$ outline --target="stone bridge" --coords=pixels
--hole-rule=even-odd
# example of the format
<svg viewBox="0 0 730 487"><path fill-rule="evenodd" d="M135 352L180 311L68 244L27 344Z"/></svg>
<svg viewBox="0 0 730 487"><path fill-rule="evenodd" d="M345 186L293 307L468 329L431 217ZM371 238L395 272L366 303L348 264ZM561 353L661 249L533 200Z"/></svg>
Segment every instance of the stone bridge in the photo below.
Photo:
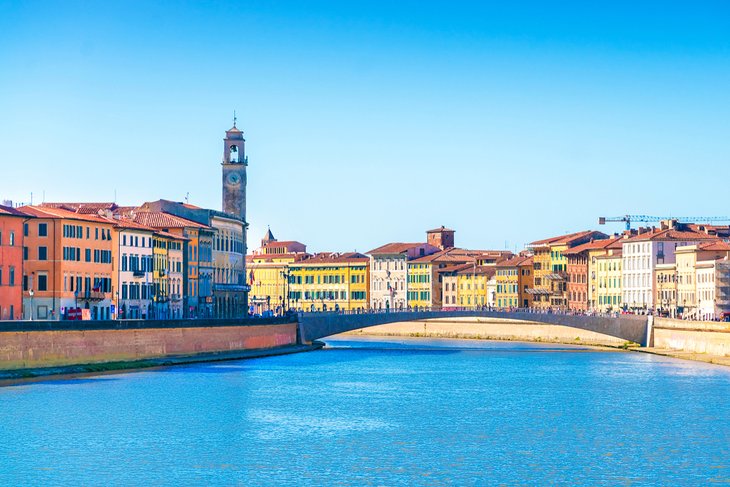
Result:
<svg viewBox="0 0 730 487"><path fill-rule="evenodd" d="M384 324L409 321L419 321L433 319L475 317L515 320L522 322L540 323L566 326L603 334L646 346L650 344L652 334L650 317L634 315L602 316L590 316L522 311L468 310L453 311L447 310L431 311L396 311L369 313L341 313L335 312L299 313L297 319L299 326L299 336L302 342L309 343L314 340L345 332Z"/></svg>

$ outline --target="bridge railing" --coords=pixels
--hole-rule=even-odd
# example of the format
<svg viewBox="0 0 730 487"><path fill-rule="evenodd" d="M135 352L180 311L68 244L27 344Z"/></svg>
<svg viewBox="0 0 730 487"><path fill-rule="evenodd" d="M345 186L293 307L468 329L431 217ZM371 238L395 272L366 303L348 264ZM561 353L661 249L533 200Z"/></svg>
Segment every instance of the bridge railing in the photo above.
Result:
<svg viewBox="0 0 730 487"><path fill-rule="evenodd" d="M458 307L453 306L445 307L437 307L416 307L379 309L373 308L365 308L350 310L313 311L301 310L296 311L297 316L328 315L352 315L375 314L402 314L435 313L471 312L476 314L484 312L497 313L522 313L543 315L582 316L609 317L614 318L620 316L620 312L604 312L572 310L565 310L557 308L507 307L495 307L491 306L471 307Z"/></svg>

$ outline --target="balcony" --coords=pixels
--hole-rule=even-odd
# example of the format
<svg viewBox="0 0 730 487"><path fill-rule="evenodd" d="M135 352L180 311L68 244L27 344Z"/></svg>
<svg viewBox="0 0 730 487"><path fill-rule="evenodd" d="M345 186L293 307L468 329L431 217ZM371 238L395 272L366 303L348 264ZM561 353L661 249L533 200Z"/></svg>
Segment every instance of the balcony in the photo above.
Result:
<svg viewBox="0 0 730 487"><path fill-rule="evenodd" d="M76 294L76 299L80 300L93 301L101 301L107 298L107 293L92 291L88 291Z"/></svg>
<svg viewBox="0 0 730 487"><path fill-rule="evenodd" d="M144 277L146 272L141 270L133 270L132 273L133 273L133 277L138 278Z"/></svg>
<svg viewBox="0 0 730 487"><path fill-rule="evenodd" d="M213 292L246 292L250 290L250 287L246 285L236 284L214 283L213 286Z"/></svg>

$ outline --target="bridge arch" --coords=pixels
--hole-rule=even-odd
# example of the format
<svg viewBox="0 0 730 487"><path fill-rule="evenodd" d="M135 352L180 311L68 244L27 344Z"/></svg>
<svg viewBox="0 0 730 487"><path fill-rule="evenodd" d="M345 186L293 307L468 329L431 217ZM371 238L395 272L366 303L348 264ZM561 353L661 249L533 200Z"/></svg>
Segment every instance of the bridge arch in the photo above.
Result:
<svg viewBox="0 0 730 487"><path fill-rule="evenodd" d="M314 340L354 330L391 323L446 318L480 317L505 319L518 321L566 326L607 335L646 346L650 340L651 332L647 316L628 315L608 316L591 316L521 311L472 310L466 311L400 311L392 310L368 313L300 313L297 318L300 336L303 342L310 343Z"/></svg>

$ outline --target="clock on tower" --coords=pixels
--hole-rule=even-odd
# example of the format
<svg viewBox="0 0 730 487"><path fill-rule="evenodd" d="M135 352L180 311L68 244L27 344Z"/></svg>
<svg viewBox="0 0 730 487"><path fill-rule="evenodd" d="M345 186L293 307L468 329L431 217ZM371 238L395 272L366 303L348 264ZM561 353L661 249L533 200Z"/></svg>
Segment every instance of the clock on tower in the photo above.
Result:
<svg viewBox="0 0 730 487"><path fill-rule="evenodd" d="M236 127L236 119L234 115L234 123L232 128L227 131L224 140L224 148L222 166L222 211L246 221L246 169L248 162L245 153L245 141L242 131Z"/></svg>

